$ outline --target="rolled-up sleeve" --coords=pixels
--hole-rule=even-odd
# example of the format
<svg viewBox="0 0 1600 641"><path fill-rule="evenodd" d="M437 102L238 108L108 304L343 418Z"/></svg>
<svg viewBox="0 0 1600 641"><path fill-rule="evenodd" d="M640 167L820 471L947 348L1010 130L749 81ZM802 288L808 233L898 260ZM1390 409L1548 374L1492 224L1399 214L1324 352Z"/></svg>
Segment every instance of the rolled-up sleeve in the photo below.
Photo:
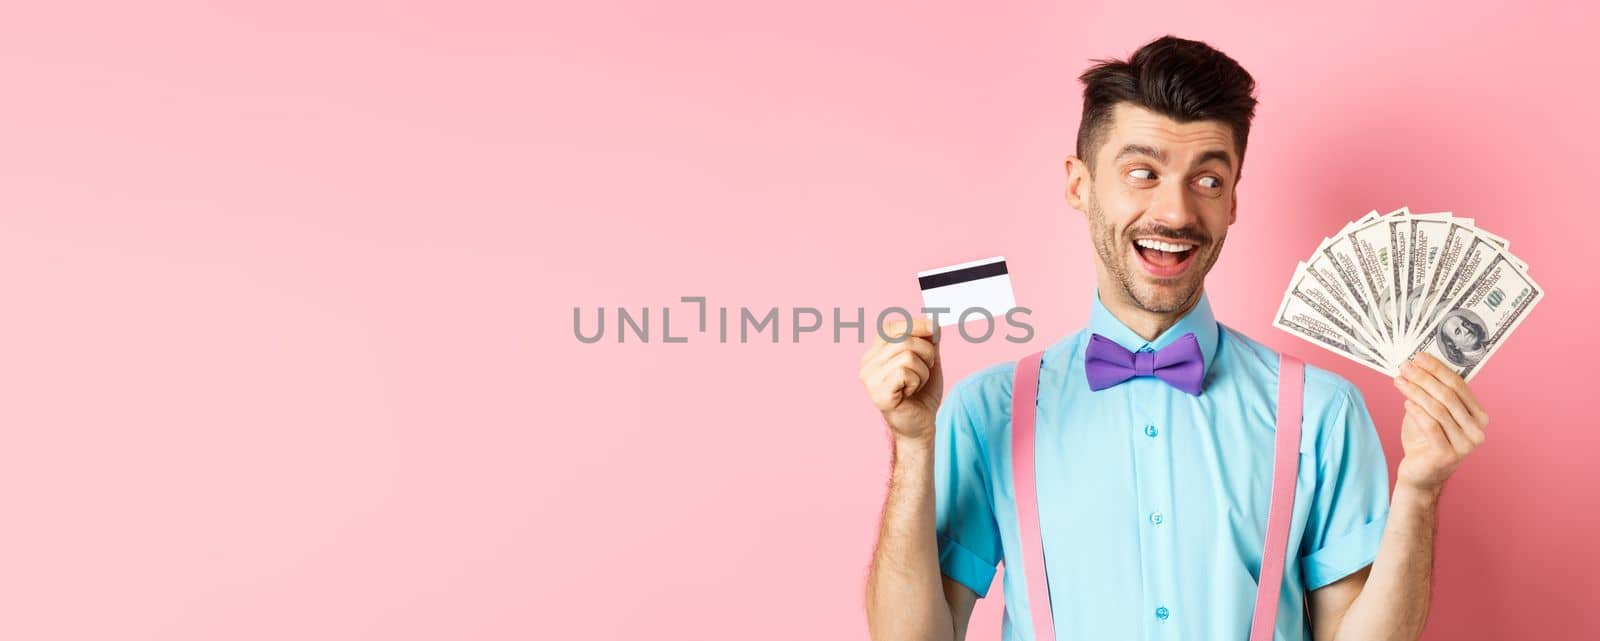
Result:
<svg viewBox="0 0 1600 641"><path fill-rule="evenodd" d="M984 447L980 438L982 424L973 421L972 408L983 406L970 402L969 397L974 391L969 379L955 385L937 413L934 475L937 540L940 566L943 574L973 590L980 597L986 596L996 572L1001 553L999 534L990 494L990 475Z"/></svg>
<svg viewBox="0 0 1600 641"><path fill-rule="evenodd" d="M1377 431L1358 388L1343 379L1337 379L1338 383L1320 421L1316 447L1316 484L1299 553L1299 562L1305 589L1309 591L1328 585L1371 564L1375 560L1388 514L1388 467Z"/></svg>

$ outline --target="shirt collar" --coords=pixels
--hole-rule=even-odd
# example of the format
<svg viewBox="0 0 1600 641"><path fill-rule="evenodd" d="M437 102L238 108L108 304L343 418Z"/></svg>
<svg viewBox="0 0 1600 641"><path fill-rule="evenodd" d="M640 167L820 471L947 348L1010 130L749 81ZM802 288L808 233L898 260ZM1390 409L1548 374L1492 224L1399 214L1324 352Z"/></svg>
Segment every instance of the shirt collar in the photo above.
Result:
<svg viewBox="0 0 1600 641"><path fill-rule="evenodd" d="M1088 330L1112 340L1124 348L1136 352L1144 349L1159 350L1169 345L1185 334L1192 332L1196 338L1202 353L1204 371L1209 374L1218 341L1218 326L1209 304L1207 295L1203 292L1196 305L1176 323L1152 341L1145 340L1115 317L1102 303L1096 288L1093 298Z"/></svg>

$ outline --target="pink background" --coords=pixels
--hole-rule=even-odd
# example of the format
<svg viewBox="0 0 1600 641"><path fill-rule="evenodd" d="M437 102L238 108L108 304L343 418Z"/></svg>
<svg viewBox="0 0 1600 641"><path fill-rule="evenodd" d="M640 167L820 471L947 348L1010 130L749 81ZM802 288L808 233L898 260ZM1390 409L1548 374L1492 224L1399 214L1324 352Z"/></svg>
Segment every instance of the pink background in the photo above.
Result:
<svg viewBox="0 0 1600 641"><path fill-rule="evenodd" d="M9 312L0 317L0 639L865 639L861 597L889 468L885 432L854 376L862 346L813 335L794 343L580 344L571 331L573 307L675 307L675 335L692 328L680 296L706 295L712 307L917 306L914 271L999 253L1010 257L1019 303L1034 308L1035 343L947 344L947 379L1043 346L1085 321L1093 271L1081 216L1063 204L1060 164L1076 133L1081 68L1167 32L1207 40L1237 58L1258 77L1261 102L1229 246L1209 282L1221 320L1351 378L1364 390L1394 466L1402 400L1387 380L1268 327L1292 267L1325 234L1370 209L1454 210L1507 237L1550 294L1473 386L1494 418L1488 443L1456 474L1443 503L1430 639L1592 638L1595 624L1597 409L1582 363L1595 361L1593 268L1596 13L1481 2L1395 8L1369 1L1310 9L1207 3L575 3L536 9L514 4L282 3L255 9L189 4L17 3L0 12L0 291ZM999 589L979 604L970 639L998 638Z"/></svg>

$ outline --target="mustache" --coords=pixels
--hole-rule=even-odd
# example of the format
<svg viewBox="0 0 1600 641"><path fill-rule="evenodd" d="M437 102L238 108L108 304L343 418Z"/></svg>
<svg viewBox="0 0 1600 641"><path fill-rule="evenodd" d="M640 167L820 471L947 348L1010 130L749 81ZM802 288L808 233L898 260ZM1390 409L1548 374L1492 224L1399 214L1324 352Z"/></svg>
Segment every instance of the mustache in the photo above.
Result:
<svg viewBox="0 0 1600 641"><path fill-rule="evenodd" d="M1203 230L1197 227L1172 228L1160 225L1155 225L1127 231L1126 235L1130 242L1137 237L1155 237L1163 241L1176 242L1188 241L1198 244L1208 244L1211 240L1208 234Z"/></svg>

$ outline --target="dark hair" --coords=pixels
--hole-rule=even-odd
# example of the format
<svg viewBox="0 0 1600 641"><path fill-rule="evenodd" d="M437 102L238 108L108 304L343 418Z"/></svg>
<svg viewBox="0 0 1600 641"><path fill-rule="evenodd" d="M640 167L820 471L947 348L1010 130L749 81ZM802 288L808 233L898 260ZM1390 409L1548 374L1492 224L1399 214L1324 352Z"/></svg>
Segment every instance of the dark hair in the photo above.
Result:
<svg viewBox="0 0 1600 641"><path fill-rule="evenodd" d="M1093 168L1092 155L1105 140L1115 104L1127 102L1181 122L1217 120L1231 127L1241 170L1250 124L1257 101L1253 95L1255 83L1251 75L1233 59L1203 42L1183 39L1168 35L1144 45L1127 60L1099 60L1078 78L1084 83L1084 104L1077 141L1077 155Z"/></svg>

